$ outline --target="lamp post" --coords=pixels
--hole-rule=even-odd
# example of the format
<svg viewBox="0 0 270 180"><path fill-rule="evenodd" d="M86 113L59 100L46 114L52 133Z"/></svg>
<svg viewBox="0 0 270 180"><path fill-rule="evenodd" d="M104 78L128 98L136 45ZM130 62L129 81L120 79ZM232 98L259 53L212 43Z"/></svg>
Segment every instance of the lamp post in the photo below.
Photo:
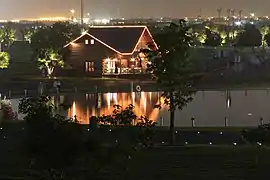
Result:
<svg viewBox="0 0 270 180"><path fill-rule="evenodd" d="M76 10L72 9L70 11L72 15L71 18L72 23L74 21L74 17L75 11Z"/></svg>

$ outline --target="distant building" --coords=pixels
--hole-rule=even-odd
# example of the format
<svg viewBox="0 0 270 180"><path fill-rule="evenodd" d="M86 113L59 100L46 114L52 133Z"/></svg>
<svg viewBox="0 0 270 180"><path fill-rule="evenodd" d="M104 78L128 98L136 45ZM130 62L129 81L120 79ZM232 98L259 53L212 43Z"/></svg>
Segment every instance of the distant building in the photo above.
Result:
<svg viewBox="0 0 270 180"><path fill-rule="evenodd" d="M64 58L66 67L70 70L63 70L70 75L97 76L115 75L132 74L139 74L144 73L147 67L147 60L144 55L144 54L139 51L146 48L157 49L157 46L151 34L146 26L106 26L100 27L92 27L86 32L65 46L64 49L68 52Z"/></svg>

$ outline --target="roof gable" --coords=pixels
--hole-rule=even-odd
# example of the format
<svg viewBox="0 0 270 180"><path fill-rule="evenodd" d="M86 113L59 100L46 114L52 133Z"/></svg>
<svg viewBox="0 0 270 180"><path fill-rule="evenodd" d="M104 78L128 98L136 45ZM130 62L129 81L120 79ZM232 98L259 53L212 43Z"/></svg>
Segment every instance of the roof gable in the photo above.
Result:
<svg viewBox="0 0 270 180"><path fill-rule="evenodd" d="M101 27L90 28L88 32L88 33L92 35L111 47L122 53L130 53L133 51L137 44L145 28L144 26L126 26L120 27L122 26L118 27Z"/></svg>
<svg viewBox="0 0 270 180"><path fill-rule="evenodd" d="M137 47L141 39L145 32L150 36L153 41L155 48L158 49L158 47L154 41L151 35L151 34L146 26L100 26L96 27L93 27L89 29L89 31L84 33L80 36L63 47L67 47L72 44L77 42L82 38L86 36L88 36L94 39L108 48L116 52L117 53L124 55L129 55L133 54Z"/></svg>

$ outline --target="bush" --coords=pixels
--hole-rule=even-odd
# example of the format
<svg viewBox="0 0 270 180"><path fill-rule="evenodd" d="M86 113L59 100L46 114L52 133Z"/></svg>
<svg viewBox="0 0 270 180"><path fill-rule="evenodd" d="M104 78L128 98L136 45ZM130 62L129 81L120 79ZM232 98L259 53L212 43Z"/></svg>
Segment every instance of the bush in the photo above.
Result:
<svg viewBox="0 0 270 180"><path fill-rule="evenodd" d="M270 124L263 124L265 125L261 125L254 129L244 130L243 129L242 135L244 139L251 143L257 143L270 144Z"/></svg>
<svg viewBox="0 0 270 180"><path fill-rule="evenodd" d="M80 125L76 122L71 119L65 119L65 117L59 115L54 113L56 108L55 108L50 97L42 96L37 98L30 98L22 99L19 105L19 112L26 115L24 119L27 125L26 129L27 131L27 137L26 141L27 145L26 152L29 157L33 160L34 164L32 164L34 167L46 169L55 168L62 168L68 166L72 164L81 151L82 146L83 144L82 139L82 129Z"/></svg>
<svg viewBox="0 0 270 180"><path fill-rule="evenodd" d="M15 120L17 120L17 113L16 113L13 111L11 102L8 100L2 100L0 101L1 105L2 109L1 108L2 112L2 119L6 121Z"/></svg>

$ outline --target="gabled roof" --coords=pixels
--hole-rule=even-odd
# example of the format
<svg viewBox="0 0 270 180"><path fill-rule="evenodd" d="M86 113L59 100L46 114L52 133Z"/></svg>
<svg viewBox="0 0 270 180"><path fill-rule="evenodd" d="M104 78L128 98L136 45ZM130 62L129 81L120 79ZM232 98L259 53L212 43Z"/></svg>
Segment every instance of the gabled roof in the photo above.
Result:
<svg viewBox="0 0 270 180"><path fill-rule="evenodd" d="M90 28L88 32L90 34L94 36L103 42L112 47L118 51L123 53L127 53L132 52L134 48L139 40L141 36L144 31L145 27L144 26L124 27L114 27L94 28Z"/></svg>
<svg viewBox="0 0 270 180"><path fill-rule="evenodd" d="M133 54L139 42L145 31L147 31L151 37L150 32L146 26L98 26L96 27L92 27L85 33L65 46L66 47L70 45L72 43L74 43L84 36L87 35L101 43L111 49L120 54L126 55L129 54ZM156 47L158 46L155 43Z"/></svg>

